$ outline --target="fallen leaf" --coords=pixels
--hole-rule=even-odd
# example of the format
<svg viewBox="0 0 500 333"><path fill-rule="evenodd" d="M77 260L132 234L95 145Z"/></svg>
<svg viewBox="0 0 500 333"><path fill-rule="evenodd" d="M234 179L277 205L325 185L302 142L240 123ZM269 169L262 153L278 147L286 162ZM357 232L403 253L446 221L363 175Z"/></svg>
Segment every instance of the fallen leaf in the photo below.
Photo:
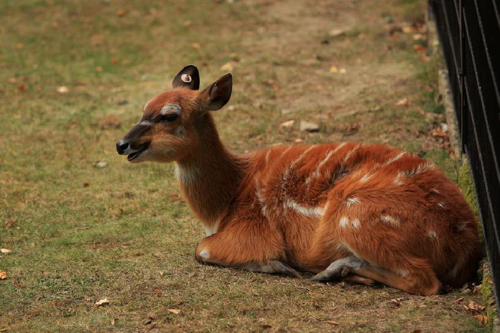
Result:
<svg viewBox="0 0 500 333"><path fill-rule="evenodd" d="M24 92L26 89L26 85L24 84L19 84L21 85L17 85L19 86L17 87L19 91Z"/></svg>
<svg viewBox="0 0 500 333"><path fill-rule="evenodd" d="M107 166L109 164L105 161L98 161L94 163L94 167L99 168L103 168Z"/></svg>
<svg viewBox="0 0 500 333"><path fill-rule="evenodd" d="M95 303L98 307L101 306L108 305L109 303L108 299L106 298L104 298L100 300Z"/></svg>
<svg viewBox="0 0 500 333"><path fill-rule="evenodd" d="M427 38L422 34L415 34L414 36L413 34L413 39L416 40L423 40Z"/></svg>
<svg viewBox="0 0 500 333"><path fill-rule="evenodd" d="M304 140L300 138L298 138L293 141L296 143L300 143L304 142Z"/></svg>
<svg viewBox="0 0 500 333"><path fill-rule="evenodd" d="M329 33L330 36L333 37L338 37L342 36L346 34L346 31L341 29L332 29Z"/></svg>
<svg viewBox="0 0 500 333"><path fill-rule="evenodd" d="M156 296L161 296L162 295L162 291L158 290L160 289L155 289L154 293L155 293Z"/></svg>
<svg viewBox="0 0 500 333"><path fill-rule="evenodd" d="M410 103L409 102L407 98L404 98L400 100L396 103L396 106L406 106Z"/></svg>
<svg viewBox="0 0 500 333"><path fill-rule="evenodd" d="M62 94L65 94L69 92L69 88L65 86L61 86L57 88L57 91Z"/></svg>
<svg viewBox="0 0 500 333"><path fill-rule="evenodd" d="M99 66L98 66L94 69L98 72L102 72L103 71L103 67Z"/></svg>
<svg viewBox="0 0 500 333"><path fill-rule="evenodd" d="M456 300L452 302L454 303L461 303L464 299L464 297L461 297Z"/></svg>
<svg viewBox="0 0 500 333"><path fill-rule="evenodd" d="M4 280L7 279L7 275L6 272L5 272L1 270L0 271L0 280Z"/></svg>
<svg viewBox="0 0 500 333"><path fill-rule="evenodd" d="M485 309L485 307L481 305L478 304L472 300L469 300L469 302L467 306L466 307L467 309L472 311L479 312Z"/></svg>
<svg viewBox="0 0 500 333"><path fill-rule="evenodd" d="M169 194L169 197L172 199L177 200L181 199L180 195L176 193L173 193Z"/></svg>
<svg viewBox="0 0 500 333"><path fill-rule="evenodd" d="M167 313L168 312L175 314L179 314L181 311L182 310L176 309L167 309Z"/></svg>
<svg viewBox="0 0 500 333"><path fill-rule="evenodd" d="M116 11L116 15L121 16L123 16L127 14L129 12L125 9L120 9Z"/></svg>
<svg viewBox="0 0 500 333"><path fill-rule="evenodd" d="M414 29L410 26L406 26L402 27L403 34L404 33L410 33L414 32Z"/></svg>
<svg viewBox="0 0 500 333"><path fill-rule="evenodd" d="M413 49L418 52L421 52L426 51L427 48L425 46L421 45L413 45Z"/></svg>
<svg viewBox="0 0 500 333"><path fill-rule="evenodd" d="M330 72L335 73L339 71L338 67L334 66L331 66L330 68Z"/></svg>
<svg viewBox="0 0 500 333"><path fill-rule="evenodd" d="M486 326L488 322L488 318L487 316L478 314L479 315L475 315L474 318L476 318L476 319L482 326Z"/></svg>
<svg viewBox="0 0 500 333"><path fill-rule="evenodd" d="M198 43L192 43L192 45L191 46L195 49L200 49L201 47L202 46Z"/></svg>
<svg viewBox="0 0 500 333"><path fill-rule="evenodd" d="M111 321L111 325L114 326L117 320L117 318L112 318Z"/></svg>
<svg viewBox="0 0 500 333"><path fill-rule="evenodd" d="M8 221L6 221L6 228L11 228L12 226L18 219L17 217L14 218Z"/></svg>
<svg viewBox="0 0 500 333"><path fill-rule="evenodd" d="M225 71L232 71L233 69L233 65L229 62L227 63L222 66L221 66L220 70Z"/></svg>
<svg viewBox="0 0 500 333"><path fill-rule="evenodd" d="M325 322L330 325L336 325L334 326L339 325L339 323L335 321L332 320L330 321Z"/></svg>
<svg viewBox="0 0 500 333"><path fill-rule="evenodd" d="M280 126L285 128L293 126L293 125L295 122L295 120L288 120L290 121L286 121L280 124Z"/></svg>
<svg viewBox="0 0 500 333"><path fill-rule="evenodd" d="M0 252L3 254L7 254L12 252L12 251L8 249L2 248L1 250L0 248Z"/></svg>
<svg viewBox="0 0 500 333"><path fill-rule="evenodd" d="M345 68L342 68L338 71L342 74L345 74L347 72Z"/></svg>

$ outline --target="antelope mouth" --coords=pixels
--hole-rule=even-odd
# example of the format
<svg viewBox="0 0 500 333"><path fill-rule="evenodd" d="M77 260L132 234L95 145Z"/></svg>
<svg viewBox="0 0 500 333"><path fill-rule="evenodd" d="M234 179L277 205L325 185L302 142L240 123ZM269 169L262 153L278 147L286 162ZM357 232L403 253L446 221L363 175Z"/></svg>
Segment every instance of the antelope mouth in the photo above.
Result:
<svg viewBox="0 0 500 333"><path fill-rule="evenodd" d="M136 159L137 158L148 149L148 146L145 146L136 151L131 153L127 156L127 160L130 161L132 161Z"/></svg>

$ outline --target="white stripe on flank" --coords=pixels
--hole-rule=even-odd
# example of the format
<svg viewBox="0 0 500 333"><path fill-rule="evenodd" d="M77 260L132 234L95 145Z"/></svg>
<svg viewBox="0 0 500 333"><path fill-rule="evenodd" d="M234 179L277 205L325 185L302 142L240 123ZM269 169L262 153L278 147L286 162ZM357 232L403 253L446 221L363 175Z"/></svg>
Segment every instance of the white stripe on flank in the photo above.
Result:
<svg viewBox="0 0 500 333"><path fill-rule="evenodd" d="M389 159L389 160L386 161L385 165L391 164L392 163L398 160L405 155L405 152L401 152L401 153L394 157Z"/></svg>
<svg viewBox="0 0 500 333"><path fill-rule="evenodd" d="M269 161L270 153L272 152L272 148L269 148L267 153L265 157L265 164L267 165Z"/></svg>
<svg viewBox="0 0 500 333"><path fill-rule="evenodd" d="M307 149L295 160L290 164L289 168L292 168L299 162L304 158L307 153L316 147L316 145L313 145Z"/></svg>
<svg viewBox="0 0 500 333"><path fill-rule="evenodd" d="M268 218L269 217L268 214L267 207L265 199L262 195L260 191L260 188L256 179L255 183L256 191L255 193L257 198L259 202L261 207L261 211L264 217Z"/></svg>
<svg viewBox="0 0 500 333"><path fill-rule="evenodd" d="M288 199L285 203L285 207L293 209L297 212L305 216L310 217L319 217L323 215L324 211L324 209L320 207L305 207L296 202L292 199Z"/></svg>
<svg viewBox="0 0 500 333"><path fill-rule="evenodd" d="M360 145L356 145L351 151L350 150L346 156L345 155L344 162L347 162L352 156L360 147Z"/></svg>
<svg viewBox="0 0 500 333"><path fill-rule="evenodd" d="M320 170L323 166L330 158L330 157L341 149L347 144L345 143L341 143L333 150L328 152L324 159L318 164L318 166L314 172L313 171L312 177L317 178L321 175ZM310 182L310 178L309 177L306 181L306 182Z"/></svg>

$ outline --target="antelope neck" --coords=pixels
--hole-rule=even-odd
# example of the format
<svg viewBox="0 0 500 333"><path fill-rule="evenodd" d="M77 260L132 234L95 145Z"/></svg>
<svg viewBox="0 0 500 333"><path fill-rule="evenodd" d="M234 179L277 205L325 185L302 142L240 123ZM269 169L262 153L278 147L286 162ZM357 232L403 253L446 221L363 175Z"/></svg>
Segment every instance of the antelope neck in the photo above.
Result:
<svg viewBox="0 0 500 333"><path fill-rule="evenodd" d="M181 189L188 204L198 218L202 221L208 234L215 233L219 222L226 214L232 201L237 194L237 190L245 172L246 166L244 159L226 149L220 139L211 115L207 113L201 120L202 124L196 127L200 138L198 147L189 153L187 157L177 161L177 176L180 183Z"/></svg>

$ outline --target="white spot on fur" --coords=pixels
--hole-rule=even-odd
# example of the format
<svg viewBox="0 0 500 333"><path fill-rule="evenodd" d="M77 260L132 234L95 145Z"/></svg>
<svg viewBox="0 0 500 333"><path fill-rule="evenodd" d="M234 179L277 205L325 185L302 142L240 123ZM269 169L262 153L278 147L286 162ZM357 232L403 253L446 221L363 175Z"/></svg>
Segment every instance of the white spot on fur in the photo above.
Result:
<svg viewBox="0 0 500 333"><path fill-rule="evenodd" d="M216 223L211 226L206 226L204 227L206 236L207 237L211 236L217 233L219 222L217 221Z"/></svg>
<svg viewBox="0 0 500 333"><path fill-rule="evenodd" d="M352 222L352 226L357 229L360 227L360 223L359 219L355 218Z"/></svg>
<svg viewBox="0 0 500 333"><path fill-rule="evenodd" d="M405 277L407 276L409 272L406 270L400 269L396 271L398 275L402 276L400 277Z"/></svg>
<svg viewBox="0 0 500 333"><path fill-rule="evenodd" d="M392 163L398 160L405 155L405 152L401 152L401 153L394 157L389 159L389 160L386 161L385 165L391 164Z"/></svg>
<svg viewBox="0 0 500 333"><path fill-rule="evenodd" d="M442 202L440 202L436 204L438 205L438 206L442 208L444 208L445 204Z"/></svg>
<svg viewBox="0 0 500 333"><path fill-rule="evenodd" d="M347 228L349 225L349 221L348 217L345 217L345 216L341 218L339 222L339 226L342 228Z"/></svg>
<svg viewBox="0 0 500 333"><path fill-rule="evenodd" d="M345 202L345 203L347 207L351 207L356 204L358 204L362 201L359 198L353 197L352 198L348 198Z"/></svg>
<svg viewBox="0 0 500 333"><path fill-rule="evenodd" d="M388 222L394 224L399 224L399 221L391 216L387 215L383 215L385 216L381 216L380 219L385 222Z"/></svg>
<svg viewBox="0 0 500 333"><path fill-rule="evenodd" d="M197 180L199 175L200 175L200 170L196 168L183 168L176 164L175 171L176 176L179 181L183 183L189 183L193 182Z"/></svg>
<svg viewBox="0 0 500 333"><path fill-rule="evenodd" d="M186 74L182 74L181 76L181 80L186 83L188 83L192 82L192 79L190 75Z"/></svg>
<svg viewBox="0 0 500 333"><path fill-rule="evenodd" d="M144 106L143 112L145 110L151 101L151 100L147 102L146 103Z"/></svg>
<svg viewBox="0 0 500 333"><path fill-rule="evenodd" d="M210 256L209 251L204 249L205 250L201 250L199 254L200 257L204 259L208 259Z"/></svg>
<svg viewBox="0 0 500 333"><path fill-rule="evenodd" d="M164 105L160 112L161 115L165 115L170 112L170 113L174 113L180 115L181 111L181 109L179 105L177 104L173 104L169 103L165 105Z"/></svg>
<svg viewBox="0 0 500 333"><path fill-rule="evenodd" d="M433 239L437 239L437 235L436 232L431 230L431 231L428 232L428 236L429 238L435 240Z"/></svg>
<svg viewBox="0 0 500 333"><path fill-rule="evenodd" d="M181 125L179 126L175 129L175 135L179 137L184 137L186 132L185 128L183 128L185 127Z"/></svg>
<svg viewBox="0 0 500 333"><path fill-rule="evenodd" d="M318 207L306 207L302 206L293 200L292 199L288 199L285 203L285 207L290 208L303 215L309 217L313 218L314 217L318 217L322 216L324 212L324 208Z"/></svg>
<svg viewBox="0 0 500 333"><path fill-rule="evenodd" d="M140 122L139 121L138 125L143 126L152 126L153 124L153 122L145 120Z"/></svg>

